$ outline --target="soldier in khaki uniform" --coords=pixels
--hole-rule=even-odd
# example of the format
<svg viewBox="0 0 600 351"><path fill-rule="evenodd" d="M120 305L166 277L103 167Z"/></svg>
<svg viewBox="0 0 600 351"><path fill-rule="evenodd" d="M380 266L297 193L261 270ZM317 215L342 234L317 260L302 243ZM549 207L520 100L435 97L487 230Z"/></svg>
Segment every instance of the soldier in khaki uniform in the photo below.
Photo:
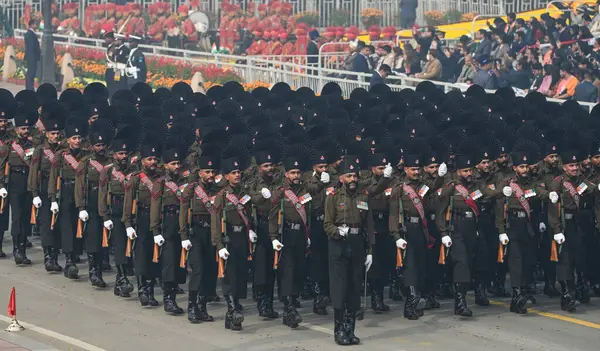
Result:
<svg viewBox="0 0 600 351"><path fill-rule="evenodd" d="M44 121L45 129L45 134L44 143L36 147L32 159L32 164L29 175L28 184L28 189L31 193L33 200L33 204L36 208L37 213L36 220L41 237L44 254L44 258L45 268L47 272L61 272L62 268L58 262L58 254L61 247L60 236L60 231L51 229L51 220L52 214L50 210L50 202L48 198L49 177L51 169L55 160L55 155L61 146L60 141L61 131L64 127L64 118L66 114L66 109L60 102L54 101L43 106L41 119Z"/></svg>
<svg viewBox="0 0 600 351"><path fill-rule="evenodd" d="M9 119L13 119L16 103L11 92L5 89L0 89L0 196L5 202L5 206L0 214L0 258L4 258L7 256L2 249L2 243L5 231L8 229L8 218L9 214L8 205L7 178L5 172L7 162L10 151L10 139L8 131Z"/></svg>
<svg viewBox="0 0 600 351"><path fill-rule="evenodd" d="M252 202L254 215L256 221L257 237L253 258L254 277L253 286L256 293L259 316L267 318L278 318L279 314L273 310L273 301L275 278L275 273L273 269L273 261L274 253L269 235L269 214L273 206L278 199L272 195L282 184L282 174L274 167L279 161L277 154L269 150L260 150L254 153L254 157L257 165L257 170L254 178L249 183L249 193Z"/></svg>
<svg viewBox="0 0 600 351"><path fill-rule="evenodd" d="M117 274L115 278L114 295L122 297L129 297L134 288L127 277L127 270L126 265L128 261L127 252L127 239L126 228L122 221L124 206L124 199L129 176L135 171L135 166L131 166L129 160L129 156L135 142L135 138L132 131L127 128L122 128L116 136L111 145L112 157L111 163L100 173L100 186L98 198L98 213L102 220L103 228L110 232L110 238L114 248L114 258L117 269Z"/></svg>
<svg viewBox="0 0 600 351"><path fill-rule="evenodd" d="M76 234L78 215L78 210L76 203L83 203L83 199L75 199L75 182L76 174L81 171L79 164L89 156L88 152L81 148L81 141L85 135L84 130L85 121L83 121L79 118L73 118L67 121L65 129L65 135L67 148L57 151L54 156L55 161L49 175L48 196L51 202L51 211L56 219L54 225L61 233L62 250L65 255L66 259L64 274L68 279L78 279L78 269L74 262L74 257L77 253L76 249L80 245L77 241Z"/></svg>
<svg viewBox="0 0 600 351"><path fill-rule="evenodd" d="M133 250L135 272L138 286L138 298L142 306L149 306L156 307L159 303L154 297L154 289L155 279L158 275L158 264L153 262L154 237L150 227L150 210L154 184L160 176L157 169L158 159L158 147L152 144L158 139L149 138L141 147L140 154L140 171L132 174L128 180L125 190L122 221L124 225L128 239L134 241Z"/></svg>
<svg viewBox="0 0 600 351"><path fill-rule="evenodd" d="M179 284L184 283L186 278L186 270L180 267L181 244L179 232L179 218L180 204L183 198L183 192L188 185L187 180L180 174L181 160L184 156L179 149L167 149L162 154L162 160L164 164L165 172L164 176L159 178L153 183L152 198L150 214L150 229L154 236L154 243L160 247L160 256L161 274L163 285L163 302L165 312L176 315L185 313L176 303L176 290Z"/></svg>
<svg viewBox="0 0 600 351"><path fill-rule="evenodd" d="M215 197L214 206L215 210L211 216L211 231L212 243L216 248L219 257L224 266L224 275L222 281L222 289L227 305L227 310L225 318L225 328L238 331L242 329L242 325L244 318L239 303L239 296L245 296L247 288L247 268L250 251L250 240L252 229L250 219L250 212L251 198L241 184L241 170L246 168L247 158L240 152L225 150L221 170L226 183Z"/></svg>
<svg viewBox="0 0 600 351"><path fill-rule="evenodd" d="M204 153L196 162L198 168L198 181L187 186L183 193L183 199L180 206L179 224L182 247L189 251L188 260L192 270L189 283L188 309L188 319L191 323L210 322L215 319L207 312L208 297L216 295L217 266L215 250L211 240L211 215L215 209L214 205L215 197L219 190L214 183L215 173L219 168L220 154L210 154Z"/></svg>
<svg viewBox="0 0 600 351"><path fill-rule="evenodd" d="M88 274L91 285L96 287L103 288L107 286L102 277L102 270L101 265L103 254L103 221L98 211L100 183L100 175L111 163L108 155L108 147L113 134L112 126L105 120L98 120L90 129L89 137L91 153L89 157L79 163L75 181L75 204L79 211L78 226L85 228L83 233L88 261Z"/></svg>
<svg viewBox="0 0 600 351"><path fill-rule="evenodd" d="M347 155L340 166L339 187L330 192L325 201L325 214L324 227L329 239L329 256L330 290L332 305L334 309L334 341L340 345L350 345L360 343L360 339L354 335L356 319L356 313L360 307L360 298L362 291L363 269L369 270L373 262L371 247L374 242L373 234L374 230L372 213L371 213L366 192L358 188L358 173L364 160L357 156Z"/></svg>

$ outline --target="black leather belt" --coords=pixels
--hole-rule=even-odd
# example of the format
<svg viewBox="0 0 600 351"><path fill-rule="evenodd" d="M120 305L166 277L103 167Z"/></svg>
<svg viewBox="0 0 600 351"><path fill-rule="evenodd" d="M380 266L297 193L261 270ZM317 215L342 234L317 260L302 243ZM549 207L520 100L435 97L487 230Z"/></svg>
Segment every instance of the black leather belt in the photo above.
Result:
<svg viewBox="0 0 600 351"><path fill-rule="evenodd" d="M164 206L163 210L165 214L169 214L173 215L174 214L178 215L179 213L180 208L179 205L167 205L169 206Z"/></svg>
<svg viewBox="0 0 600 351"><path fill-rule="evenodd" d="M20 174L24 174L28 173L29 169L29 167L25 166L11 166L10 169L10 173Z"/></svg>
<svg viewBox="0 0 600 351"><path fill-rule="evenodd" d="M287 221L285 221L285 227L293 231L300 231L303 227L303 223L299 222Z"/></svg>

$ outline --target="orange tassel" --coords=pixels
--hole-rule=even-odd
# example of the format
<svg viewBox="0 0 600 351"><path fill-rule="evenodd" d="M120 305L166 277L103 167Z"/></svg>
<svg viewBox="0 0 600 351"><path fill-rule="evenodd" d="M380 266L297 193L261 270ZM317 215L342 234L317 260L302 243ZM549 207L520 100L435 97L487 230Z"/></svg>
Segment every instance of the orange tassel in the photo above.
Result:
<svg viewBox="0 0 600 351"><path fill-rule="evenodd" d="M103 229L102 238L102 247L105 248L109 247L108 229L104 227Z"/></svg>
<svg viewBox="0 0 600 351"><path fill-rule="evenodd" d="M403 262L402 253L400 248L397 248L397 256L396 267L403 267Z"/></svg>
<svg viewBox="0 0 600 351"><path fill-rule="evenodd" d="M78 221L77 227L76 238L81 239L82 237L83 226L83 222L80 218Z"/></svg>
<svg viewBox="0 0 600 351"><path fill-rule="evenodd" d="M128 238L126 248L126 257L131 257L132 245L132 240Z"/></svg>
<svg viewBox="0 0 600 351"><path fill-rule="evenodd" d="M440 250L438 264L443 265L447 264L446 263L446 254L444 245L441 245L440 248Z"/></svg>
<svg viewBox="0 0 600 351"><path fill-rule="evenodd" d="M55 226L56 220L56 213L53 213L51 219L51 230L53 230Z"/></svg>
<svg viewBox="0 0 600 351"><path fill-rule="evenodd" d="M219 257L217 252L216 256L218 264L218 278L224 278L224 260Z"/></svg>
<svg viewBox="0 0 600 351"><path fill-rule="evenodd" d="M0 214L3 214L4 209L5 205L5 198L2 198L0 202Z"/></svg>
<svg viewBox="0 0 600 351"><path fill-rule="evenodd" d="M504 263L504 252L502 243L499 243L498 245L497 262L500 263Z"/></svg>
<svg viewBox="0 0 600 351"><path fill-rule="evenodd" d="M138 200L134 199L133 202L131 214L134 215L136 215L137 211L137 201Z"/></svg>
<svg viewBox="0 0 600 351"><path fill-rule="evenodd" d="M37 209L32 205L30 221L30 224L36 224L36 213Z"/></svg>
<svg viewBox="0 0 600 351"><path fill-rule="evenodd" d="M154 244L153 255L152 262L154 263L158 263L159 253L159 248L157 244Z"/></svg>
<svg viewBox="0 0 600 351"><path fill-rule="evenodd" d="M274 256L273 269L276 270L277 270L278 266L279 256L279 252L277 251L275 251Z"/></svg>
<svg viewBox="0 0 600 351"><path fill-rule="evenodd" d="M186 249L182 247L181 252L180 262L179 264L180 268L185 268L186 266Z"/></svg>
<svg viewBox="0 0 600 351"><path fill-rule="evenodd" d="M553 240L552 243L551 247L551 251L550 260L553 262L558 262L558 247L556 241Z"/></svg>

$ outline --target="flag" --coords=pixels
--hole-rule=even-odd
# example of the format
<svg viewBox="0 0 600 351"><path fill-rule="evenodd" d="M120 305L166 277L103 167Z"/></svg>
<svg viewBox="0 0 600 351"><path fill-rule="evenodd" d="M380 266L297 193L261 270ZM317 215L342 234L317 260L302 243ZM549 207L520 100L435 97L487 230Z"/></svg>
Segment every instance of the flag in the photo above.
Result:
<svg viewBox="0 0 600 351"><path fill-rule="evenodd" d="M11 290L10 295L8 306L8 316L11 317L16 317L16 294L14 286Z"/></svg>

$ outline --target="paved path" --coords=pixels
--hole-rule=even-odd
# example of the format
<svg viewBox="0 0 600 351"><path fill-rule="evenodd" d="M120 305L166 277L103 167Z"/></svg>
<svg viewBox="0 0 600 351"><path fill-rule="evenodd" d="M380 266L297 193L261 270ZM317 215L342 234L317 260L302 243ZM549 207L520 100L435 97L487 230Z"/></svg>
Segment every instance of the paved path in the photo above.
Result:
<svg viewBox="0 0 600 351"><path fill-rule="evenodd" d="M0 81L0 88L7 89L9 90L15 95L20 91L24 89L24 86L3 82Z"/></svg>

